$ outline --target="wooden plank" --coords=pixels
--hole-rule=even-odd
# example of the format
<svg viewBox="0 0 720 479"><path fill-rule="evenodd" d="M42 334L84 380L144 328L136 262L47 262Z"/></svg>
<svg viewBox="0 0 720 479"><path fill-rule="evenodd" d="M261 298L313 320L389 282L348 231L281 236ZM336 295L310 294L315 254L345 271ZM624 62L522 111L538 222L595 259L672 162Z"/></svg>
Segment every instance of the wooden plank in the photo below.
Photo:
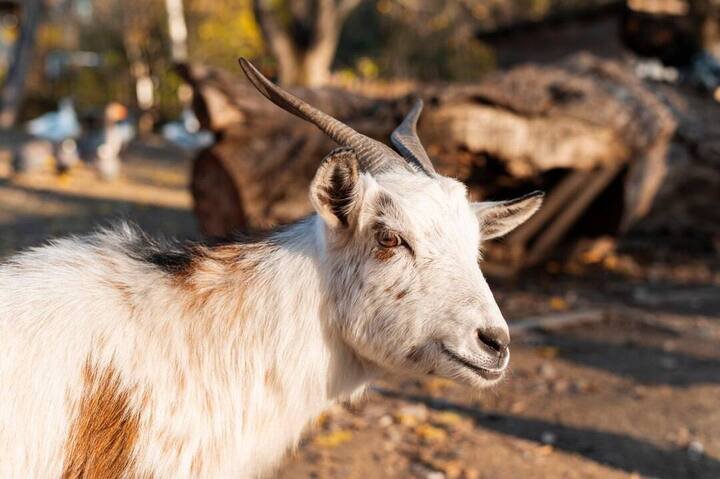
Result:
<svg viewBox="0 0 720 479"><path fill-rule="evenodd" d="M573 195L579 191L592 175L592 171L572 171L554 188L550 192L539 211L531 218L508 237L507 243L514 245L523 245L547 223L558 212L567 206L567 203Z"/></svg>
<svg viewBox="0 0 720 479"><path fill-rule="evenodd" d="M530 250L524 264L526 266L531 266L543 261L549 252L564 236L581 215L612 180L622 168L624 164L616 164L604 168L591 177L588 182L580 191L578 196L559 214L555 220L540 236Z"/></svg>

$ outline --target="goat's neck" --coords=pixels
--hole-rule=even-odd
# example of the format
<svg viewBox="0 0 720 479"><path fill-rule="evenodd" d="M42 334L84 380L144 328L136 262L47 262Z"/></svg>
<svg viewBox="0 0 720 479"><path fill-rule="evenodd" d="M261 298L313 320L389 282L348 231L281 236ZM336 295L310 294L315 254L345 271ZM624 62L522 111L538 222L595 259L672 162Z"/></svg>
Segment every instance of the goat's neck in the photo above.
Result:
<svg viewBox="0 0 720 479"><path fill-rule="evenodd" d="M270 236L266 242L236 247L249 249L243 259L253 271L235 270L238 275L247 274L236 289L241 304L231 321L238 323L231 329L235 332L225 339L232 341L231 348L237 348L244 363L238 370L240 382L252 377L255 391L262 390L267 400L249 403L261 404L290 402L293 409L306 411L308 415L317 414L333 400L349 396L369 379L368 369L337 334L336 321L338 306L331 301L324 271L325 249L322 223L315 215ZM223 273L220 268L216 280L226 284L232 272Z"/></svg>

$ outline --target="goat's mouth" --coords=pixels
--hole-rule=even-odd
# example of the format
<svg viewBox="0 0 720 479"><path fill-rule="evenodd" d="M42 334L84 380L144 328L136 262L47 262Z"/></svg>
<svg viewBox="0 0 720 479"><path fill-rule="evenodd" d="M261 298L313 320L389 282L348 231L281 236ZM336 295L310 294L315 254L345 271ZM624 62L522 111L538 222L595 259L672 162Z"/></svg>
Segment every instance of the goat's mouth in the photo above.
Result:
<svg viewBox="0 0 720 479"><path fill-rule="evenodd" d="M447 348L444 344L440 343L441 352L454 363L458 364L487 380L496 380L502 377L506 369L509 362L509 350L503 354L500 359L501 365L497 368L489 368L475 364L471 362Z"/></svg>

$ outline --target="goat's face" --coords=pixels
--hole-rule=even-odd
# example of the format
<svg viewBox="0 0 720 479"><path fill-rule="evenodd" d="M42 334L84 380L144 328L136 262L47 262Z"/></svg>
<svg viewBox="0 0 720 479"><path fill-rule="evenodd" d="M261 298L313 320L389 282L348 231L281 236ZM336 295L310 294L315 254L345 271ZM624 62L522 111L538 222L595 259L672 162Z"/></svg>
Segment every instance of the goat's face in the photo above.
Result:
<svg viewBox="0 0 720 479"><path fill-rule="evenodd" d="M509 339L508 328L479 269L478 260L480 241L505 234L530 217L541 204L541 194L535 194L512 201L493 203L470 203L461 183L437 174L415 131L423 102L417 101L391 137L397 151L363 135L274 85L247 61L241 58L241 66L250 80L263 95L288 111L314 124L345 148L331 153L320 166L311 186L310 197L314 207L324 222L322 234L326 256L328 288L339 315L335 326L347 344L366 361L392 371L442 375L478 387L493 383L501 378L509 361Z"/></svg>
<svg viewBox="0 0 720 479"><path fill-rule="evenodd" d="M509 337L507 325L480 270L478 261L481 240L502 235L527 219L540 205L542 195L533 195L515 201L496 203L473 203L468 200L465 187L455 180L437 175L431 177L398 169L374 175L361 173L351 150L338 150L325 159L313 183L310 199L325 223L324 234L330 293L340 313L338 327L345 342L362 358L390 371L440 375L477 387L499 381L509 362Z"/></svg>

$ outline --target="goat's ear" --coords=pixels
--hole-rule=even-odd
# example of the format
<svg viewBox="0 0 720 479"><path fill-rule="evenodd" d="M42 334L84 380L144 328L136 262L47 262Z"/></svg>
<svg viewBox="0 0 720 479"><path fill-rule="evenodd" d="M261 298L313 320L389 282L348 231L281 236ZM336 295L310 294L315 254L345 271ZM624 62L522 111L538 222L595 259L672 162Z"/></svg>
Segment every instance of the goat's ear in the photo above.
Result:
<svg viewBox="0 0 720 479"><path fill-rule="evenodd" d="M544 192L537 191L513 200L494 202L487 202L473 203L472 206L479 221L483 239L490 239L500 237L505 235L529 219L539 208L543 202Z"/></svg>
<svg viewBox="0 0 720 479"><path fill-rule="evenodd" d="M357 157L351 149L341 148L333 151L323 160L310 186L310 199L315 209L329 227L334 228L347 228L353 224L357 216L363 193Z"/></svg>

